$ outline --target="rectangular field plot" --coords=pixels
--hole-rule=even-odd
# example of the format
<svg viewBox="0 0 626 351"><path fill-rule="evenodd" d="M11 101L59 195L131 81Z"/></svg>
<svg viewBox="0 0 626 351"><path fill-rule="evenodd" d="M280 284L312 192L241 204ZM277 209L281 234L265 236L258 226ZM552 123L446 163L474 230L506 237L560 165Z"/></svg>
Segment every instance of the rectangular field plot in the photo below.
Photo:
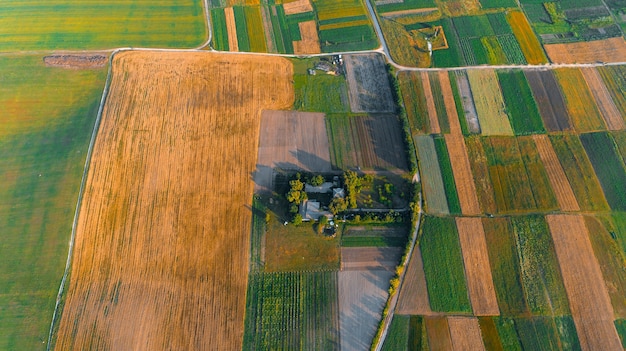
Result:
<svg viewBox="0 0 626 351"><path fill-rule="evenodd" d="M313 172L330 172L331 168L328 137L327 136L323 113L314 113L290 111L273 111L267 110L262 112L261 119L257 166L254 176L255 186L255 191L273 191L273 169L277 167L286 170L301 170Z"/></svg>
<svg viewBox="0 0 626 351"><path fill-rule="evenodd" d="M461 214L461 209L460 204L452 168L445 140L443 137L439 136L434 138L435 146L441 171L442 178L446 195L449 211L452 214Z"/></svg>
<svg viewBox="0 0 626 351"><path fill-rule="evenodd" d="M426 216L424 219L420 244L431 307L433 311L442 312L472 312L464 272L463 257L454 218L447 218Z"/></svg>
<svg viewBox="0 0 626 351"><path fill-rule="evenodd" d="M551 185L556 197L559 207L564 211L576 211L581 210L579 206L571 186L547 135L534 135L533 139L542 162L545 167Z"/></svg>
<svg viewBox="0 0 626 351"><path fill-rule="evenodd" d="M56 67L46 67L41 56L18 55L0 57L0 154L0 223L2 243L0 251L0 350L34 350L46 348L42 343L47 337L58 291L68 253L68 241L71 235L73 218L86 156L106 76L106 68L68 69Z"/></svg>
<svg viewBox="0 0 626 351"><path fill-rule="evenodd" d="M494 187L491 181L489 173L489 168L487 156L480 136L473 136L465 139L466 147L476 189L476 193L482 211L486 213L493 213L497 211L497 206L495 198Z"/></svg>
<svg viewBox="0 0 626 351"><path fill-rule="evenodd" d="M561 91L552 70L525 70L524 73L530 86L533 95L546 128L549 131L568 131L573 129Z"/></svg>
<svg viewBox="0 0 626 351"><path fill-rule="evenodd" d="M407 116L412 133L417 133L426 134L431 133L431 128L428 110L428 103L424 93L421 77L419 72L404 71L398 73L398 84L399 84Z"/></svg>
<svg viewBox="0 0 626 351"><path fill-rule="evenodd" d="M589 233L582 216L562 215L548 215L546 219L551 231L556 252L576 329L582 349L591 350L617 350L621 348L621 343L614 324L614 314L598 262L594 254L589 237Z"/></svg>
<svg viewBox="0 0 626 351"><path fill-rule="evenodd" d="M548 63L548 61L539 41L535 35L527 20L525 15L519 11L511 11L507 13L507 20L511 27L513 33L523 53L528 64L535 65Z"/></svg>
<svg viewBox="0 0 626 351"><path fill-rule="evenodd" d="M115 56L112 83L93 153L77 226L71 278L58 331L57 349L116 349L138 344L147 349L185 349L191 344L203 349L219 348L242 349L252 216L250 210L253 186L249 178L255 168L261 109L287 109L293 104L292 65L286 59L248 56L229 57L212 53L157 53L145 51L120 53Z"/></svg>
<svg viewBox="0 0 626 351"><path fill-rule="evenodd" d="M602 187L605 196L608 203L613 210L618 210L622 211L626 210L626 178L626 169L621 156L615 146L614 140L611 135L605 132L581 134L580 139L589 158Z"/></svg>
<svg viewBox="0 0 626 351"><path fill-rule="evenodd" d="M481 131L483 135L513 135L513 131L506 113L506 109L496 74L494 70L480 69L482 70L468 70L467 72L472 92L474 102L480 123Z"/></svg>
<svg viewBox="0 0 626 351"><path fill-rule="evenodd" d="M473 176L464 139L461 135L445 135L445 139L454 178L454 181L462 214L467 215L475 215L481 212Z"/></svg>
<svg viewBox="0 0 626 351"><path fill-rule="evenodd" d="M584 63L607 62L623 62L626 58L626 43L622 37L617 37L609 39L560 44L553 44L543 45L551 62L558 63Z"/></svg>
<svg viewBox="0 0 626 351"><path fill-rule="evenodd" d="M579 132L585 132L601 130L606 130L606 126L598 108L581 72L579 69L556 69L554 72L562 91L569 115L573 123L574 128Z"/></svg>
<svg viewBox="0 0 626 351"><path fill-rule="evenodd" d="M597 177L582 144L577 135L567 134L549 135L549 137L555 152L576 197L578 203L581 209L589 211L601 211L610 209L608 205Z"/></svg>
<svg viewBox="0 0 626 351"><path fill-rule="evenodd" d="M477 114L471 89L469 81L465 72L460 72L456 71L456 83L458 87L459 95L462 102L463 111L465 116L465 120L467 125L468 132L474 134L480 134L481 131L479 119Z"/></svg>
<svg viewBox="0 0 626 351"><path fill-rule="evenodd" d="M534 100L532 93L522 70L511 70L509 71L498 71L497 73L512 128L516 135L524 135L545 132L541 117Z"/></svg>
<svg viewBox="0 0 626 351"><path fill-rule="evenodd" d="M617 66L606 66L597 68L597 70L600 74L615 104L619 110L622 116L626 116L626 92L623 88L626 84L626 66L622 65Z"/></svg>
<svg viewBox="0 0 626 351"><path fill-rule="evenodd" d="M402 314L421 315L428 315L432 313L430 306L428 292L420 247L416 245L411 256L399 295L396 313Z"/></svg>
<svg viewBox="0 0 626 351"><path fill-rule="evenodd" d="M385 67L385 63L382 55L376 54L368 54L366 55L344 55L347 82L350 100L350 104L352 112L381 112L394 113L396 108Z"/></svg>
<svg viewBox="0 0 626 351"><path fill-rule="evenodd" d="M338 285L337 272L324 272L255 273L250 275L246 306L246 316L243 349L296 349L300 348L322 350L339 349L339 326Z"/></svg>
<svg viewBox="0 0 626 351"><path fill-rule="evenodd" d="M20 50L73 49L106 49L124 46L155 47L184 47L189 48L201 45L206 38L206 26L201 2L186 0L179 1L169 0L159 0L155 1L139 0L103 3L99 2L56 0L48 1L44 4L35 4L31 1L20 0L0 3L0 11L3 15L0 21L0 32L4 34L0 40L0 52Z"/></svg>
<svg viewBox="0 0 626 351"><path fill-rule="evenodd" d="M452 345L454 350L477 350L475 351L485 350L482 338L480 327L477 318L473 317L448 317L448 323Z"/></svg>
<svg viewBox="0 0 626 351"><path fill-rule="evenodd" d="M341 169L349 169L359 167L367 169L399 169L406 170L407 168L402 132L398 118L394 115L367 115L359 116L329 115L326 120L329 135L332 147L330 151L334 167Z"/></svg>
<svg viewBox="0 0 626 351"><path fill-rule="evenodd" d="M609 130L617 130L624 129L626 126L623 119L613 101L597 70L591 67L581 68L584 79L594 97L599 110L600 111Z"/></svg>
<svg viewBox="0 0 626 351"><path fill-rule="evenodd" d="M436 150L433 138L429 136L415 136L414 138L418 156L418 161L420 165L422 188L425 196L426 206L426 212L436 214L449 214L447 199Z"/></svg>

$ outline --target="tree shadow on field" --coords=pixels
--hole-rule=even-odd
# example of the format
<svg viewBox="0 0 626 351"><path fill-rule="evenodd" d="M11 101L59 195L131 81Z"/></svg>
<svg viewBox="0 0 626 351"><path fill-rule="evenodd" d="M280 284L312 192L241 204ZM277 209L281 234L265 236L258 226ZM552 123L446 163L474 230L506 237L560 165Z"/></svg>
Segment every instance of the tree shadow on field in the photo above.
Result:
<svg viewBox="0 0 626 351"><path fill-rule="evenodd" d="M291 155L297 159L300 166L299 168L306 171L317 173L327 173L332 171L332 166L330 160L323 159L317 155L301 149L294 150L290 151Z"/></svg>

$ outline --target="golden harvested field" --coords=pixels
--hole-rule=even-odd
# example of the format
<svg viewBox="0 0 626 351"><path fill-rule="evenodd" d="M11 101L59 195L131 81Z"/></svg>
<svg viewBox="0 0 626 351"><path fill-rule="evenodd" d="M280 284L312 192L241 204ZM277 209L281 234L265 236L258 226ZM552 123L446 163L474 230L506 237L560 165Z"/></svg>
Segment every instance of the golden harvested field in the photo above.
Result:
<svg viewBox="0 0 626 351"><path fill-rule="evenodd" d="M448 322L453 350L458 351L480 351L485 349L478 319L474 317L448 317Z"/></svg>
<svg viewBox="0 0 626 351"><path fill-rule="evenodd" d="M546 217L552 236L571 310L582 350L621 350L621 343L613 322L614 315L609 296L603 279L601 270L593 251L589 237L589 233L583 217L579 215L548 215Z"/></svg>
<svg viewBox="0 0 626 351"><path fill-rule="evenodd" d="M321 52L316 23L314 20L307 21L298 23L299 28L301 35L301 40L297 41L293 41L294 53L297 54L317 54Z"/></svg>
<svg viewBox="0 0 626 351"><path fill-rule="evenodd" d="M544 165L551 185L560 208L564 211L579 211L580 208L569 182L550 141L546 134L534 135L532 136L537 148L541 160Z"/></svg>
<svg viewBox="0 0 626 351"><path fill-rule="evenodd" d="M606 123L609 130L620 130L626 127L623 119L619 111L614 103L606 86L605 86L599 73L595 68L589 67L581 68L582 74L594 97L598 107Z"/></svg>
<svg viewBox="0 0 626 351"><path fill-rule="evenodd" d="M294 0L296 1L286 2L283 4L283 8L285 13L285 15L290 15L307 12L313 11L313 8L309 0Z"/></svg>
<svg viewBox="0 0 626 351"><path fill-rule="evenodd" d="M584 132L602 130L606 130L606 125L597 108L593 97L580 70L572 68L562 68L554 70L555 75L561 87L568 112L575 129L580 132Z"/></svg>
<svg viewBox="0 0 626 351"><path fill-rule="evenodd" d="M294 101L291 63L285 59L253 56L240 56L206 53L155 53L143 51L119 53L114 59L112 83L105 107L89 171L77 226L71 278L57 336L56 350L172 349L176 350L241 349L242 343L250 240L252 185L250 177L255 168L261 109L288 109Z"/></svg>
<svg viewBox="0 0 626 351"><path fill-rule="evenodd" d="M617 37L602 40L559 44L548 44L544 46L550 60L554 63L582 63L609 62L621 62L626 61L626 43L622 37Z"/></svg>
<svg viewBox="0 0 626 351"><path fill-rule="evenodd" d="M491 272L490 264L484 230L481 218L477 217L457 217L456 221L463 257L468 287L469 296L472 304L474 315L479 316L500 314Z"/></svg>
<svg viewBox="0 0 626 351"><path fill-rule="evenodd" d="M467 151L463 136L459 134L458 135L446 134L445 138L458 196L462 214L467 215L476 215L481 213L480 206L478 200L474 178L472 173Z"/></svg>
<svg viewBox="0 0 626 351"><path fill-rule="evenodd" d="M514 135L508 118L501 90L495 71L492 69L476 69L474 70L468 70L467 73L480 123L480 127L483 135Z"/></svg>
<svg viewBox="0 0 626 351"><path fill-rule="evenodd" d="M440 70L438 74L439 79L441 88L441 92L443 96L444 100L445 107L448 118L450 130L450 134L457 135L462 135L460 123L458 119L458 115L449 77L448 72L444 70Z"/></svg>
<svg viewBox="0 0 626 351"><path fill-rule="evenodd" d="M428 345L431 350L453 350L449 327L448 323L448 319L444 316L438 316L436 317L425 317L424 321L426 325L426 329L428 340Z"/></svg>
<svg viewBox="0 0 626 351"><path fill-rule="evenodd" d="M511 11L507 13L507 20L511 26L514 35L519 43L527 62L532 65L544 64L548 62L540 43L533 31L524 14L520 11Z"/></svg>
<svg viewBox="0 0 626 351"><path fill-rule="evenodd" d="M422 259L421 252L418 245L416 245L411 256L399 295L396 313L400 314L423 315L429 315L433 312L430 307L428 293Z"/></svg>
<svg viewBox="0 0 626 351"><path fill-rule="evenodd" d="M238 46L238 40L237 35L236 24L234 15L234 11L232 7L228 7L224 9L224 12L226 20L227 32L228 39L229 51L239 51Z"/></svg>
<svg viewBox="0 0 626 351"><path fill-rule="evenodd" d="M425 71L421 71L420 74L424 95L426 99L426 103L428 111L428 115L430 126L430 132L434 134L438 134L442 132L441 131L437 114L436 108L428 74L429 73Z"/></svg>
<svg viewBox="0 0 626 351"><path fill-rule="evenodd" d="M487 157L480 137L475 136L473 137L466 138L466 147L475 181L476 191L482 211L488 213L492 213L497 210L494 189L494 187L490 179Z"/></svg>

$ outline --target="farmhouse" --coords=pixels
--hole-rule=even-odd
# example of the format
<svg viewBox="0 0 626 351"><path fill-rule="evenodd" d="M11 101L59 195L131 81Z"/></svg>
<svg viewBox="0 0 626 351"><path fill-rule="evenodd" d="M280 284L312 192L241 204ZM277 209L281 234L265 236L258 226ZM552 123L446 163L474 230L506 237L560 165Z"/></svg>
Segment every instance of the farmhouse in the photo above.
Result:
<svg viewBox="0 0 626 351"><path fill-rule="evenodd" d="M321 205L319 201L309 200L304 200L300 206L299 213L302 217L302 221L317 221L320 217L324 216L328 218L332 218L332 214L328 211L322 210Z"/></svg>

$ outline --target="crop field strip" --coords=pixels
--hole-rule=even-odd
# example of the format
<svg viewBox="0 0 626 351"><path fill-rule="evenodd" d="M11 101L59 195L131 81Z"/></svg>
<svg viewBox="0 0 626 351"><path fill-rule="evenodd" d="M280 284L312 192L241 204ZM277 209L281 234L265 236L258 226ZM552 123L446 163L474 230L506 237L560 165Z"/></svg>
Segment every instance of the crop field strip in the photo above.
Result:
<svg viewBox="0 0 626 351"><path fill-rule="evenodd" d="M461 209L452 167L450 162L449 155L446 145L445 139L441 136L434 137L435 148L437 152L444 188L450 214L454 214L456 215L461 214Z"/></svg>
<svg viewBox="0 0 626 351"><path fill-rule="evenodd" d="M400 88L408 120L413 134L417 133L426 134L430 133L431 128L428 110L428 105L421 82L420 73L409 71L402 71L398 73L398 84Z"/></svg>
<svg viewBox="0 0 626 351"><path fill-rule="evenodd" d="M142 0L102 3L86 1L74 1L56 0L48 1L44 4L36 4L31 1L21 0L0 3L0 11L3 15L0 21L0 31L4 34L0 44L0 52L66 49L106 49L124 46L159 47L176 47L191 48L201 45L206 39L206 26L201 2L188 0L179 1L169 0L160 0L152 1Z"/></svg>
<svg viewBox="0 0 626 351"><path fill-rule="evenodd" d="M480 327L477 318L473 317L452 317L448 317L448 323L453 350L477 350L475 351L485 350L482 338Z"/></svg>
<svg viewBox="0 0 626 351"><path fill-rule="evenodd" d="M426 328L429 349L436 350L452 350L453 348L448 321L448 319L444 316L434 316L432 317L425 317L424 321Z"/></svg>
<svg viewBox="0 0 626 351"><path fill-rule="evenodd" d="M524 55L527 62L532 65L544 64L548 62L540 43L523 13L519 11L511 11L507 13L507 19Z"/></svg>
<svg viewBox="0 0 626 351"><path fill-rule="evenodd" d="M289 108L293 102L291 63L284 59L199 53L128 52L117 55L114 61L113 78L92 160L78 223L70 284L58 332L57 349L78 348L116 348L140 343L150 348L184 348L192 342L196 345L222 345L229 348L240 348L242 342L251 222L250 201L252 197L250 174L254 170L261 108ZM163 333L163 324L179 326ZM225 94L233 98L226 100L219 98ZM225 193L229 194L229 201L222 199ZM167 101L159 105L153 101Z"/></svg>
<svg viewBox="0 0 626 351"><path fill-rule="evenodd" d="M516 135L523 135L539 133L544 133L545 131L542 120L536 105L530 88L522 70L509 70L507 71L498 71L497 74L512 129Z"/></svg>
<svg viewBox="0 0 626 351"><path fill-rule="evenodd" d="M428 72L428 78L430 81L430 85L435 106L439 126L442 133L450 133L449 117L447 113L447 110L439 78L439 73L443 72Z"/></svg>
<svg viewBox="0 0 626 351"><path fill-rule="evenodd" d="M617 350L621 348L621 343L613 322L614 314L598 262L594 254L590 240L588 231L582 216L566 215L550 215L546 217L552 236L572 314L582 349L589 350ZM589 301L595 302L591 305Z"/></svg>
<svg viewBox="0 0 626 351"><path fill-rule="evenodd" d="M550 141L575 195L580 208L584 211L605 211L609 210L609 206L605 197L601 186L592 165L578 136L574 134L554 134L549 136Z"/></svg>
<svg viewBox="0 0 626 351"><path fill-rule="evenodd" d="M598 133L581 134L580 139L601 185L608 203L613 210L620 211L626 210L626 180L626 169L622 158L615 146L615 142L610 134L605 132L596 132Z"/></svg>
<svg viewBox="0 0 626 351"><path fill-rule="evenodd" d="M224 9L224 13L225 17L227 32L228 42L228 46L230 51L239 51L238 39L236 23L233 7L229 7Z"/></svg>
<svg viewBox="0 0 626 351"><path fill-rule="evenodd" d="M477 316L492 315L499 315L499 310L492 277L486 241L482 222L480 218L468 217L456 217L456 223L462 252L469 295L472 306L473 314Z"/></svg>
<svg viewBox="0 0 626 351"><path fill-rule="evenodd" d="M548 44L544 45L545 50L552 63L584 63L607 62L621 62L626 61L626 43L622 37L618 37L601 40L559 44Z"/></svg>
<svg viewBox="0 0 626 351"><path fill-rule="evenodd" d="M579 132L586 132L602 130L606 130L606 126L602 117L596 105L593 97L580 70L569 68L554 69L555 75L559 83L569 115L573 123L574 128Z"/></svg>
<svg viewBox="0 0 626 351"><path fill-rule="evenodd" d="M618 130L625 129L626 127L624 120L614 103L598 72L595 68L587 67L581 69L584 79L595 99L598 108L602 115L609 130Z"/></svg>
<svg viewBox="0 0 626 351"><path fill-rule="evenodd" d="M551 132L560 131L572 131L573 127L568 114L566 105L557 81L552 70L523 70L528 82L547 131Z"/></svg>
<svg viewBox="0 0 626 351"><path fill-rule="evenodd" d="M626 86L626 66L622 65L617 66L608 66L598 67L597 70L600 74L615 104L622 116L626 116L626 92L620 87Z"/></svg>
<svg viewBox="0 0 626 351"><path fill-rule="evenodd" d="M419 72L422 85L423 93L426 99L427 112L430 128L430 133L435 134L441 133L441 129L439 124L439 120L437 114L437 110L435 105L434 98L432 93L430 80L429 77L428 72L423 71Z"/></svg>
<svg viewBox="0 0 626 351"><path fill-rule="evenodd" d="M424 192L426 204L425 212L436 214L449 214L449 212L444 185L433 138L430 136L415 136L414 139L420 164L421 177L422 181L422 189Z"/></svg>
<svg viewBox="0 0 626 351"><path fill-rule="evenodd" d="M429 299L421 252L419 246L416 246L413 251L407 269L400 291L396 311L399 314L422 315L429 315L433 313L430 308Z"/></svg>
<svg viewBox="0 0 626 351"><path fill-rule="evenodd" d="M595 256L597 259L606 285L607 291L610 297L615 317L622 318L626 318L626 302L624 298L626 295L626 278L624 258L624 254L613 236L597 217L584 216L585 224L589 232L589 237Z"/></svg>
<svg viewBox="0 0 626 351"><path fill-rule="evenodd" d="M546 168L546 172L560 208L563 211L577 211L581 210L565 173L553 148L547 135L534 135L533 139L535 143L542 162Z"/></svg>
<svg viewBox="0 0 626 351"><path fill-rule="evenodd" d="M480 134L481 130L478 116L474 102L473 94L472 94L469 81L467 75L464 71L462 72L457 72L456 77L456 82L459 92L460 97L462 101L463 110L468 128L468 132L474 134Z"/></svg>
<svg viewBox="0 0 626 351"><path fill-rule="evenodd" d="M322 350L337 349L339 345L339 320L337 272L322 272L251 273L248 289L246 308L246 318L243 349L291 349L298 348Z"/></svg>
<svg viewBox="0 0 626 351"><path fill-rule="evenodd" d="M480 137L476 136L465 138L466 147L470 164L474 177L476 192L482 212L487 213L493 213L497 211L497 205L495 196L494 187L490 178L488 161L487 156Z"/></svg>
<svg viewBox="0 0 626 351"><path fill-rule="evenodd" d="M472 311L469 298L463 266L463 257L454 219L449 217L436 217L426 216L424 220L420 245L431 308L437 312L447 312L468 313Z"/></svg>
<svg viewBox="0 0 626 351"><path fill-rule="evenodd" d="M45 66L44 61L40 55L0 56L0 74L2 82L0 86L0 176L0 223L2 242L0 246L0 324L0 350L33 350L42 348L42 341L47 338L59 285L67 257L69 237L86 155L106 76L106 70L101 68L71 69Z"/></svg>
<svg viewBox="0 0 626 351"><path fill-rule="evenodd" d="M440 83L441 95L443 99L443 102L447 116L449 127L449 133L453 135L462 135L462 128L459 121L455 98L451 85L449 72L444 70L438 71L438 78Z"/></svg>
<svg viewBox="0 0 626 351"><path fill-rule="evenodd" d="M494 70L482 69L480 70L468 70L467 72L472 92L474 102L480 123L481 131L483 135L514 135L508 118L500 86L498 82L496 74Z"/></svg>
<svg viewBox="0 0 626 351"><path fill-rule="evenodd" d="M448 152L456 187L462 215L476 215L481 213L481 211L477 196L476 189L469 159L464 139L462 135L456 135L448 134L444 136Z"/></svg>

